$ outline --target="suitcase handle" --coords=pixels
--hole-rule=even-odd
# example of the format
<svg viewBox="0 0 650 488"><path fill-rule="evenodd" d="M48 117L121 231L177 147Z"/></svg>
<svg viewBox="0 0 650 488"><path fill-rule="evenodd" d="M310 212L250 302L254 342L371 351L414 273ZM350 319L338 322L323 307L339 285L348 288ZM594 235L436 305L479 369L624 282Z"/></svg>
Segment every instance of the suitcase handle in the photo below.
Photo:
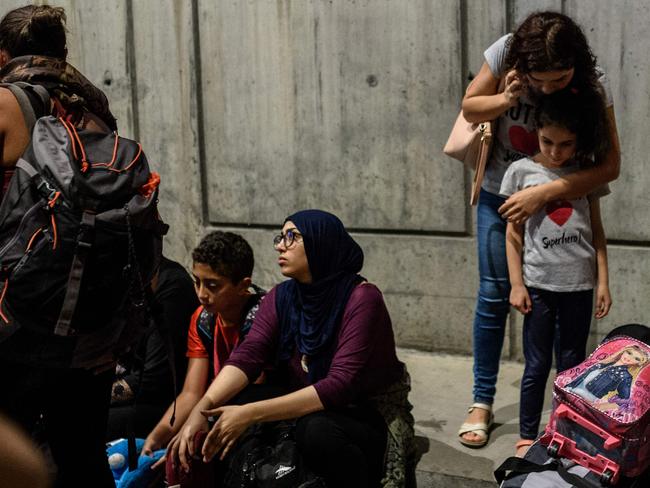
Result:
<svg viewBox="0 0 650 488"><path fill-rule="evenodd" d="M615 485L618 481L620 473L620 466L611 460L599 454L592 456L577 448L576 441L571 440L556 432L551 439L547 449L548 454L552 457L565 457L575 462L601 476L601 481L605 486L610 485Z"/></svg>
<svg viewBox="0 0 650 488"><path fill-rule="evenodd" d="M577 424L587 429L600 437L604 440L604 448L609 451L620 447L622 443L622 439L611 434L587 419L583 417L578 413L571 409L566 404L562 404L557 407L555 412L558 417L563 418L567 418Z"/></svg>

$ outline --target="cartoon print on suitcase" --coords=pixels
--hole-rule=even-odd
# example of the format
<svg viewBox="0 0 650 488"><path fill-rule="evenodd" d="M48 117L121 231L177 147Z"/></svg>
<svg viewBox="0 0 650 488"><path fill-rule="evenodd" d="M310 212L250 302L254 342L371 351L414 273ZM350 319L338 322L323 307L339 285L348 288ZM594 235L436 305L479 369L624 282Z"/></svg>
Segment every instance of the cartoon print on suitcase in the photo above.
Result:
<svg viewBox="0 0 650 488"><path fill-rule="evenodd" d="M579 396L588 403L620 423L629 423L634 422L644 415L650 408L650 369L645 368L650 365L650 347L633 339L619 338L602 344L584 363L560 374L555 382L558 388Z"/></svg>

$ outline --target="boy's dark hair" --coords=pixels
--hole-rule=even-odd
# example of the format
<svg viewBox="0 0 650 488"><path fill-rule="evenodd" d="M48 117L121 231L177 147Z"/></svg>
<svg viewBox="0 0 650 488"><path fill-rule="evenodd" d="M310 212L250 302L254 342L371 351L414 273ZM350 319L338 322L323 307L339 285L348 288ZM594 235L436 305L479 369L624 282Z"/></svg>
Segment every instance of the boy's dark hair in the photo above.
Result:
<svg viewBox="0 0 650 488"><path fill-rule="evenodd" d="M563 127L576 135L576 160L583 164L593 164L593 157L598 163L610 149L609 122L602 96L596 92L579 93L572 89L564 89L555 93L540 97L535 115L535 125L537 129L549 126Z"/></svg>
<svg viewBox="0 0 650 488"><path fill-rule="evenodd" d="M508 50L505 62L506 70L514 69L523 74L534 72L560 71L574 68L574 75L569 85L584 90L588 87L595 89L597 85L598 75L596 68L596 60L580 27L570 17L557 12L546 11L531 13L519 26L515 31L509 41Z"/></svg>
<svg viewBox="0 0 650 488"><path fill-rule="evenodd" d="M0 49L7 51L12 58L25 55L40 55L54 57L65 60L67 56L66 33L65 25L66 21L65 9L58 7L53 7L46 5L28 5L23 7L12 10L4 16L0 22Z"/></svg>
<svg viewBox="0 0 650 488"><path fill-rule="evenodd" d="M254 257L252 248L243 237L235 233L219 231L213 231L205 236L200 242L198 246L192 251L192 258L195 263L201 263L209 265L215 272L230 279L233 284L237 284L243 279L252 275L254 264Z"/></svg>

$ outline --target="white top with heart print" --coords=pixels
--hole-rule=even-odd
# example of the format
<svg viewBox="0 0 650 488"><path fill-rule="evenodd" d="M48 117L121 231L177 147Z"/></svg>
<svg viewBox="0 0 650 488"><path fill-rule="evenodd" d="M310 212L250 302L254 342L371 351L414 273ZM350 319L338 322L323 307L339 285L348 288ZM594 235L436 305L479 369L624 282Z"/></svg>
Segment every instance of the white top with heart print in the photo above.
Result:
<svg viewBox="0 0 650 488"><path fill-rule="evenodd" d="M596 267L595 250L592 244L592 234L590 212L590 201L609 194L609 187L605 185L586 197L570 200L561 200L548 204L540 211L529 218L525 225L523 263L523 275L526 286L559 292L579 291L593 289L596 283ZM559 168L547 168L529 158L523 158L511 164L504 175L499 193L505 197L509 196L524 188L546 183L579 169L577 164L566 164Z"/></svg>
<svg viewBox="0 0 650 488"><path fill-rule="evenodd" d="M525 95L520 97L518 104L510 108L498 117L494 137L492 151L482 185L483 189L494 194L498 194L503 176L511 163L527 156L532 156L538 152L538 142L534 124L534 116L536 108L536 102L531 98ZM484 52L485 61L496 78L505 77L505 60L508 48L508 42L513 34L507 34L499 39ZM608 80L601 68L596 68L600 75L598 79L606 107L613 106L611 91Z"/></svg>

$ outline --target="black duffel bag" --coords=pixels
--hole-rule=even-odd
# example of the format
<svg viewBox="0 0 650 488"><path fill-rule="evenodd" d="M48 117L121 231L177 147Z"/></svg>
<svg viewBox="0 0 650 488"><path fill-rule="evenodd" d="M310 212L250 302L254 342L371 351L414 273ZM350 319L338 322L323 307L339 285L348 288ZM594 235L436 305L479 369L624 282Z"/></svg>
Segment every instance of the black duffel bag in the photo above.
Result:
<svg viewBox="0 0 650 488"><path fill-rule="evenodd" d="M588 469L568 460L552 458L547 452L547 447L537 441L530 447L524 458L511 457L507 459L495 470L494 475L500 488L567 488L571 487L582 488L609 488L610 485L603 484L598 475ZM619 482L610 488L647 488L650 484L650 470L633 479L627 478L621 478Z"/></svg>
<svg viewBox="0 0 650 488"><path fill-rule="evenodd" d="M242 436L232 452L226 459L226 472L224 476L223 487L228 488L326 488L324 481L307 469L303 462L294 438L295 421L282 421L276 422L256 424L249 428Z"/></svg>

